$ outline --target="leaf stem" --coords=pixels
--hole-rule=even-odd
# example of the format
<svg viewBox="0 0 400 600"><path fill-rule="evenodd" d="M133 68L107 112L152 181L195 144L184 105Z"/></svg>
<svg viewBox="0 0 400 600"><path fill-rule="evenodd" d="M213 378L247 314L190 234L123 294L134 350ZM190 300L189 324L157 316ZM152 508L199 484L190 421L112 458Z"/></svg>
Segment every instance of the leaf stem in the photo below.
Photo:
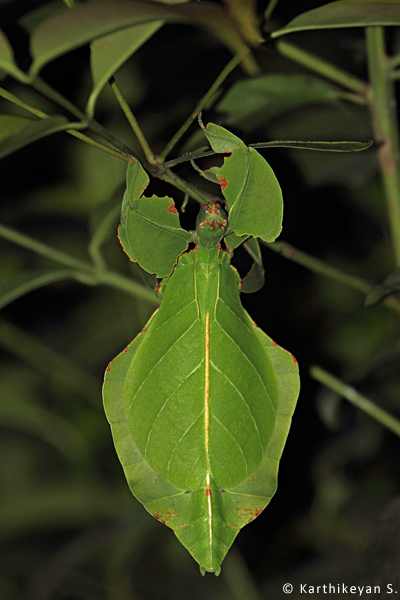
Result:
<svg viewBox="0 0 400 600"><path fill-rule="evenodd" d="M75 137L114 156L127 162L130 160L130 156L127 156L93 139L78 131L69 128L66 132ZM42 119L50 118L47 114L38 109L33 107L6 90L0 87L0 96L38 117Z"/></svg>
<svg viewBox="0 0 400 600"><path fill-rule="evenodd" d="M213 196L205 192L201 191L181 178L169 169L157 176L175 187L199 202L202 205L212 200Z"/></svg>
<svg viewBox="0 0 400 600"><path fill-rule="evenodd" d="M132 158L121 151L117 151L107 146L80 132L72 130L66 130L69 134L107 153L113 156L123 160L128 163Z"/></svg>
<svg viewBox="0 0 400 600"><path fill-rule="evenodd" d="M353 75L318 57L313 54L299 48L293 44L280 39L276 44L276 48L280 53L290 59L327 78L349 89L365 98L369 88L367 83Z"/></svg>
<svg viewBox="0 0 400 600"><path fill-rule="evenodd" d="M122 152L130 157L134 157L139 160L133 150L118 139L109 131L94 119L87 116L65 97L40 78L36 78L32 83L32 86L40 93L68 111L75 116L90 129Z"/></svg>
<svg viewBox="0 0 400 600"><path fill-rule="evenodd" d="M271 15L277 4L279 0L270 0L266 9L264 13L264 17L265 21L268 21L270 19Z"/></svg>
<svg viewBox="0 0 400 600"><path fill-rule="evenodd" d="M390 76L390 72L385 48L384 27L375 26L366 28L366 36L369 72L371 86L368 97L373 119L376 140L380 146L378 155L387 203L392 243L396 266L400 266L400 159L399 154L400 150L396 102L394 83Z"/></svg>
<svg viewBox="0 0 400 600"><path fill-rule="evenodd" d="M141 129L137 120L132 112L121 91L114 77L112 77L110 81L110 86L116 97L126 117L142 148L147 160L151 163L155 162L154 154L151 149Z"/></svg>
<svg viewBox="0 0 400 600"><path fill-rule="evenodd" d="M200 158L211 156L216 154L216 151L208 149L202 149L194 152L190 152L186 153L180 157L171 160L163 163L165 168L171 168L176 165L185 162L194 160Z"/></svg>
<svg viewBox="0 0 400 600"><path fill-rule="evenodd" d="M31 106L10 92L1 87L0 88L0 96L16 105L33 114L43 119L49 118L49 115Z"/></svg>
<svg viewBox="0 0 400 600"><path fill-rule="evenodd" d="M264 243L268 248L281 255L307 268L313 272L322 275L349 287L365 295L374 285L356 276L344 272L323 262L322 260L315 258L283 241L270 243ZM396 298L391 296L384 299L382 302L385 306L399 313L400 313L400 303Z"/></svg>
<svg viewBox="0 0 400 600"><path fill-rule="evenodd" d="M74 257L40 242L24 234L2 224L0 224L0 237L4 238L49 259L74 269L74 277L83 283L91 285L103 284L134 296L139 297L158 306L159 302L152 291L124 276L114 272L98 268L90 263Z"/></svg>
<svg viewBox="0 0 400 600"><path fill-rule="evenodd" d="M88 124L89 118L83 113L71 102L56 90L39 77L38 77L33 80L31 84L34 89L41 94L46 97L50 99L54 102L68 111L77 118L84 123Z"/></svg>
<svg viewBox="0 0 400 600"><path fill-rule="evenodd" d="M194 110L176 133L171 139L162 152L158 156L158 162L163 163L166 157L172 149L177 143L206 105L209 100L218 89L226 78L243 59L244 57L243 53L234 56L224 68L219 75L210 88L200 101L199 101Z"/></svg>
<svg viewBox="0 0 400 600"><path fill-rule="evenodd" d="M398 54L394 56L389 58L387 62L388 69L392 70L399 66L400 64L400 54Z"/></svg>
<svg viewBox="0 0 400 600"><path fill-rule="evenodd" d="M315 365L310 368L310 376L346 399L355 406L360 409L400 437L400 421L392 415L361 394L355 389L318 366Z"/></svg>

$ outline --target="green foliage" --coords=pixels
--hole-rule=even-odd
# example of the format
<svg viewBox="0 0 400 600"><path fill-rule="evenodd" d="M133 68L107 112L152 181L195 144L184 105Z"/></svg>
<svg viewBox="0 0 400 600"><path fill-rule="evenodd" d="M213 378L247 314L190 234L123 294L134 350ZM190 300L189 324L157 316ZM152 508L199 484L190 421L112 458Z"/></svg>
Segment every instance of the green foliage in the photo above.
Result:
<svg viewBox="0 0 400 600"><path fill-rule="evenodd" d="M327 29L349 27L364 27L376 25L383 26L395 26L400 24L400 7L397 0L337 0L339 1L329 3L319 8L301 14L283 28L273 33L273 37L276 37L293 32L317 29Z"/></svg>

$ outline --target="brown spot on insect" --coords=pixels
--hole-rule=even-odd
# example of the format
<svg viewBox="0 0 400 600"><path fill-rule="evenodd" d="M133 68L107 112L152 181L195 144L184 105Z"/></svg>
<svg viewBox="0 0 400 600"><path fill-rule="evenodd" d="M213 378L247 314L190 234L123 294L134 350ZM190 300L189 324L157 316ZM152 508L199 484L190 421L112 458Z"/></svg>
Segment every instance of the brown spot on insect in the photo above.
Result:
<svg viewBox="0 0 400 600"><path fill-rule="evenodd" d="M221 178L217 177L217 178L221 185L221 189L223 192L226 188L228 184L228 182L226 178Z"/></svg>
<svg viewBox="0 0 400 600"><path fill-rule="evenodd" d="M153 517L158 520L160 520L161 516L158 514L154 514Z"/></svg>
<svg viewBox="0 0 400 600"><path fill-rule="evenodd" d="M273 347L276 347L277 345L277 343L275 341L271 340L272 342Z"/></svg>
<svg viewBox="0 0 400 600"><path fill-rule="evenodd" d="M291 354L290 355L292 360L295 365L297 365L297 361L295 357Z"/></svg>
<svg viewBox="0 0 400 600"><path fill-rule="evenodd" d="M183 524L181 525L176 527L173 531L177 530L175 529L183 528L188 526L188 524Z"/></svg>
<svg viewBox="0 0 400 600"><path fill-rule="evenodd" d="M178 214L178 210L176 209L175 204L173 201L171 204L167 209L169 213L174 214Z"/></svg>
<svg viewBox="0 0 400 600"><path fill-rule="evenodd" d="M123 352L127 352L128 350L128 346L124 348Z"/></svg>
<svg viewBox="0 0 400 600"><path fill-rule="evenodd" d="M243 508L239 508L237 512L239 517L244 518L248 518L247 524L253 520L261 514L262 510L262 509Z"/></svg>
<svg viewBox="0 0 400 600"><path fill-rule="evenodd" d="M111 363L109 363L106 368L106 372L109 372L111 367Z"/></svg>
<svg viewBox="0 0 400 600"><path fill-rule="evenodd" d="M145 333L146 331L146 326L144 326L141 331L143 332L141 333Z"/></svg>
<svg viewBox="0 0 400 600"><path fill-rule="evenodd" d="M207 487L205 490L206 497L207 496L211 496L212 492L212 490L211 489Z"/></svg>

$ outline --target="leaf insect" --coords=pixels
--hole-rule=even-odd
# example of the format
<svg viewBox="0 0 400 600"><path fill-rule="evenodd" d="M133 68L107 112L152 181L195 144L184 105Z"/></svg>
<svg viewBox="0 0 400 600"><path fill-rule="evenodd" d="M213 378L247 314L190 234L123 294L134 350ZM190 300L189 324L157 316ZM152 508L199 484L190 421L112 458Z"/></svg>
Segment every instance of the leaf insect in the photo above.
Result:
<svg viewBox="0 0 400 600"><path fill-rule="evenodd" d="M270 339L253 321L240 302L240 276L230 264L233 252L220 247L223 238L228 249L254 235L271 242L280 232L282 216L280 188L270 167L258 153L218 126L209 124L207 130L211 144L219 145L219 151L230 154L217 172L230 217L218 202L211 202L200 208L194 233L183 230L169 198L141 197L149 179L138 162L129 164L119 235L125 251L148 272L164 277L162 302L141 333L107 367L103 391L105 411L111 427L116 449L132 492L154 517L171 528L200 566L201 573L212 572L219 574L222 561L241 528L259 515L269 502L276 489L279 462L288 433L299 391L298 367L294 357ZM248 217L255 202L262 206L261 215ZM195 249L186 251L189 241L195 241Z"/></svg>

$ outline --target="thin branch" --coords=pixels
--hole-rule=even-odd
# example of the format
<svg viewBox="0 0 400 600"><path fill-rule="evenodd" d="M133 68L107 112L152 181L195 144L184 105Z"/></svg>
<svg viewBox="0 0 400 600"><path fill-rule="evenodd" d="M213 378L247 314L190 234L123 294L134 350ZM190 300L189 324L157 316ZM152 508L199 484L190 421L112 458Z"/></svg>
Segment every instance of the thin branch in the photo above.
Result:
<svg viewBox="0 0 400 600"><path fill-rule="evenodd" d="M372 284L356 276L344 272L327 264L323 261L307 254L299 250L287 243L279 240L278 242L268 243L263 242L264 245L275 252L307 268L313 272L326 277L366 295L373 286ZM391 296L383 299L382 304L394 311L400 313L400 303L395 297Z"/></svg>
<svg viewBox="0 0 400 600"><path fill-rule="evenodd" d="M126 117L142 148L147 160L151 163L155 162L154 159L154 154L151 149L141 129L137 120L132 112L121 91L114 77L112 77L110 81L111 88L115 95Z"/></svg>
<svg viewBox="0 0 400 600"><path fill-rule="evenodd" d="M311 53L305 51L292 44L280 39L276 44L276 48L281 54L311 70L343 86L364 97L367 95L369 87L367 83L348 72L343 70Z"/></svg>
<svg viewBox="0 0 400 600"><path fill-rule="evenodd" d="M395 91L394 82L390 77L390 72L388 68L388 59L385 48L384 27L366 27L366 35L369 71L371 86L370 92L368 97L372 114L376 141L380 145L378 155L387 203L392 244L396 265L400 267L400 149Z"/></svg>
<svg viewBox="0 0 400 600"><path fill-rule="evenodd" d="M134 296L139 297L155 305L160 304L152 291L124 276L117 273L99 268L85 261L71 256L4 225L0 224L0 236L27 249L56 262L64 265L75 270L74 277L81 282L86 284L93 285L103 284Z"/></svg>
<svg viewBox="0 0 400 600"><path fill-rule="evenodd" d="M71 135L77 138L114 156L127 162L132 158L121 153L93 139L78 131L71 129L67 129L66 132ZM0 87L0 96L39 118L44 119L49 118L49 115L38 109L33 107L6 90Z"/></svg>
<svg viewBox="0 0 400 600"><path fill-rule="evenodd" d="M120 151L129 156L140 160L133 150L117 138L109 131L94 119L87 116L65 97L40 78L36 78L31 84L34 89L66 110L70 112L95 133L107 141Z"/></svg>
<svg viewBox="0 0 400 600"><path fill-rule="evenodd" d="M265 21L268 21L270 19L271 15L277 4L279 0L270 0L268 5L264 13L264 17Z"/></svg>
<svg viewBox="0 0 400 600"><path fill-rule="evenodd" d="M202 205L208 202L214 198L211 195L199 190L198 189L181 178L168 168L166 171L161 173L158 177L171 184L175 187L199 202Z"/></svg>
<svg viewBox="0 0 400 600"><path fill-rule="evenodd" d="M224 68L219 75L208 91L199 102L191 114L159 155L158 158L158 162L163 163L168 154L181 138L206 105L207 103L218 89L226 78L233 70L244 58L243 54L236 54Z"/></svg>
<svg viewBox="0 0 400 600"><path fill-rule="evenodd" d="M355 389L318 366L315 365L310 368L310 375L315 379L335 392L346 399L355 406L360 409L400 437L400 421L392 415L361 394Z"/></svg>

